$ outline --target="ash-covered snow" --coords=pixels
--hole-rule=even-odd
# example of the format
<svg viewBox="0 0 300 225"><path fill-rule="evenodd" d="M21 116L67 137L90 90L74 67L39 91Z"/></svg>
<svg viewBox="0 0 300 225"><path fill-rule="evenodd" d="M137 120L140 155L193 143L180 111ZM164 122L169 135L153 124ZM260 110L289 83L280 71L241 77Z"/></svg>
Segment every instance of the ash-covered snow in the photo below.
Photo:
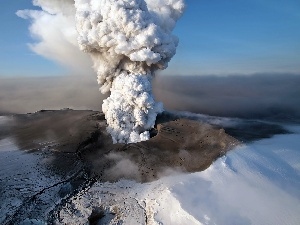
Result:
<svg viewBox="0 0 300 225"><path fill-rule="evenodd" d="M16 215L21 213L29 205L34 205L36 206L31 208L43 212L47 208L41 203L59 201L60 196L53 194L58 191L61 186L58 186L56 192L52 188L53 193L46 192L46 189L60 181L61 181L61 178L50 172L42 165L44 158L39 154L31 154L25 151L19 149L15 142L12 138L5 138L0 141L0 224L3 222L8 221ZM35 199L36 202L29 202L33 196L41 192ZM43 199L39 199L41 195ZM26 202L29 204L24 204Z"/></svg>
<svg viewBox="0 0 300 225"><path fill-rule="evenodd" d="M7 221L15 221L21 224L46 224L49 220L49 214L52 209L53 222L60 224L88 224L93 214L99 224L116 224L120 223L133 225L138 224L170 224L174 225L215 224L227 225L240 224L271 225L275 224L298 225L300 220L300 150L299 146L300 134L300 125L284 125L291 132L272 136L274 137L247 143L234 149L211 165L206 171L189 174L181 174L174 170L171 176L163 177L156 181L147 183L138 183L134 181L122 180L115 183L103 183L99 181L67 198L63 201L59 193L67 188L68 182L64 182L56 186L62 180L42 165L47 158L42 157L43 152L33 154L19 150L11 136L0 138L0 210L0 223ZM244 120L215 118L210 118L212 123L238 126L239 120L242 125ZM9 118L1 117L2 125L12 122ZM34 199L33 196L40 191L44 191ZM206 117L201 115L202 120ZM59 207L55 208L57 203Z"/></svg>
<svg viewBox="0 0 300 225"><path fill-rule="evenodd" d="M99 207L105 215L99 224L117 224L121 219L124 224L170 224L174 225L209 224L220 224L224 225L241 224L272 225L276 224L297 225L300 221L300 151L299 147L300 133L300 126L289 126L286 128L295 133L278 135L238 147L227 155L221 158L205 171L191 174L179 174L162 178L154 182L142 184L131 181L122 180L116 183L97 183L87 191L75 197L58 213L62 222L68 224L75 220L80 224L85 224L92 211Z"/></svg>

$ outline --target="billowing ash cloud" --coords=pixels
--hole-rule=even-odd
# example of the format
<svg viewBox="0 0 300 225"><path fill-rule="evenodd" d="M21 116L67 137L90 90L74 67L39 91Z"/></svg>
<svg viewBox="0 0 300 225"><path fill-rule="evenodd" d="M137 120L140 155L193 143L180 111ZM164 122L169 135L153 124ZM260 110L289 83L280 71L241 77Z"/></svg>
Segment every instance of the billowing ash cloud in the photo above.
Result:
<svg viewBox="0 0 300 225"><path fill-rule="evenodd" d="M150 138L149 131L154 125L157 114L163 111L162 104L155 102L152 92L151 80L156 70L166 68L170 59L174 56L178 42L178 38L171 34L176 21L182 13L184 8L183 0L163 0L152 3L151 1L137 0L75 0L77 30L79 34L78 41L81 50L90 54L94 63L94 68L97 72L98 76L98 82L101 86L100 90L103 93L111 92L111 95L103 102L102 109L106 116L108 127L108 131L112 136L114 142L127 143L143 141Z"/></svg>
<svg viewBox="0 0 300 225"><path fill-rule="evenodd" d="M18 16L32 21L30 32L39 42L30 45L31 49L36 53L59 62L76 70L76 73L90 73L87 68L91 67L89 58L82 52L87 52L91 57L98 76L98 81L102 93L112 92L110 97L105 100L102 107L108 123L108 131L112 135L114 142L121 142L125 143L136 142L149 139L149 129L154 126L156 115L163 110L162 104L155 102L152 92L151 80L156 70L166 68L170 59L175 55L178 39L171 33L184 8L183 0L162 0L156 1L146 0L38 0L33 0L33 4L42 8L42 10L21 10L17 12Z"/></svg>

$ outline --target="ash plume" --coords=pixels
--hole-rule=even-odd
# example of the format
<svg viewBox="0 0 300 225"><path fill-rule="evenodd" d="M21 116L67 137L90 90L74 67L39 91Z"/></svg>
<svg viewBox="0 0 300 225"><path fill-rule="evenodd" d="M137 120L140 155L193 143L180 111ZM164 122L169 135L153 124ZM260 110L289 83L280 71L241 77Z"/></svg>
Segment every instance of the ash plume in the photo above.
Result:
<svg viewBox="0 0 300 225"><path fill-rule="evenodd" d="M77 74L90 73L91 61L98 76L98 81L102 93L112 93L103 103L102 108L108 122L108 131L112 136L114 142L126 143L143 141L149 139L149 129L154 126L156 115L163 110L162 103L156 102L153 97L151 80L156 70L167 68L168 63L175 54L179 39L171 33L184 9L184 0L162 0L158 1L140 0L33 0L33 4L42 8L42 10L21 10L16 13L20 17L31 20L30 33L37 39L37 43L30 44L30 48L36 53L51 59L76 70ZM93 60L89 60L88 54Z"/></svg>
<svg viewBox="0 0 300 225"><path fill-rule="evenodd" d="M183 12L184 5L182 0L163 0L156 3L146 2L143 0L105 0L101 1L91 0L75 0L77 30L79 34L78 41L81 50L85 52L89 53L94 63L94 68L97 72L101 92L106 93L110 91L111 95L103 102L102 109L105 114L108 125L107 130L112 136L114 142L125 143L139 142L150 138L149 131L154 125L157 114L163 111L162 103L155 102L152 92L151 80L156 70L166 68L168 63L175 54L178 43L178 39L171 33L177 20Z"/></svg>

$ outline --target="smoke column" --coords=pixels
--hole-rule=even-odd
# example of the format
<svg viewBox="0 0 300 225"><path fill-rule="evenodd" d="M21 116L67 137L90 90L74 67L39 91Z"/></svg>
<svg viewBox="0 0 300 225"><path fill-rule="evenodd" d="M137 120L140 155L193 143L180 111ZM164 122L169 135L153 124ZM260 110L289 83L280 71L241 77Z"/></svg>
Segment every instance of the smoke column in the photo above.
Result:
<svg viewBox="0 0 300 225"><path fill-rule="evenodd" d="M30 48L36 53L72 68L79 74L89 73L90 60L87 56L91 56L96 71L98 75L98 81L102 93L111 93L110 97L104 100L102 107L108 123L108 131L112 136L114 142L126 143L143 141L149 139L149 130L154 126L156 117L163 109L162 104L155 102L152 92L151 80L156 70L165 69L176 51L178 40L172 33L173 28L183 12L184 8L183 0L47 0L33 0L33 5L41 7L41 10L21 10L17 11L18 16L31 21L30 32L38 43L30 44ZM80 50L89 53L84 54Z"/></svg>
<svg viewBox="0 0 300 225"><path fill-rule="evenodd" d="M78 33L78 42L81 50L90 54L94 64L94 68L97 72L101 93L111 92L110 96L103 102L102 109L105 114L108 125L107 131L111 134L114 143L132 143L146 140L150 138L149 131L154 126L157 114L163 111L162 103L155 102L152 92L151 80L156 70L166 68L168 63L175 54L178 43L178 39L171 33L177 20L181 15L184 9L184 5L183 0L159 0L155 1L149 0L75 0L76 16L76 25Z"/></svg>

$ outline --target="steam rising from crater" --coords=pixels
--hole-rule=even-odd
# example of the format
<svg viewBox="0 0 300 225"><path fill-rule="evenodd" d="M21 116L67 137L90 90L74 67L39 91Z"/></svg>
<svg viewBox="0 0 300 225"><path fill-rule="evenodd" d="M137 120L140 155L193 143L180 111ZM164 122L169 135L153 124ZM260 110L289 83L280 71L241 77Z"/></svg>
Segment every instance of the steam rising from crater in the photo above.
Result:
<svg viewBox="0 0 300 225"><path fill-rule="evenodd" d="M43 10L21 10L16 13L20 17L31 20L30 33L40 42L29 45L33 51L39 54L75 69L77 73L89 73L90 64L88 54L92 59L94 68L97 73L101 92L106 93L111 92L110 96L103 103L102 108L108 122L108 131L112 136L114 142L126 143L143 141L149 139L149 130L154 126L156 117L163 109L162 103L155 102L152 92L151 80L156 70L167 68L168 63L175 54L179 39L171 33L184 9L184 0L47 0L33 0L34 5L39 6Z"/></svg>
<svg viewBox="0 0 300 225"><path fill-rule="evenodd" d="M155 102L152 92L151 80L156 70L166 68L168 63L175 54L178 43L178 39L171 33L175 25L176 21L182 14L184 7L183 0L162 0L158 1L130 0L75 0L77 30L79 34L78 41L81 50L85 52L89 53L94 63L94 68L97 72L101 92L106 93L110 91L111 95L103 102L102 109L105 114L108 125L108 131L112 136L114 142L126 143L137 142L149 139L149 131L154 125L157 114L163 111L163 107L161 103Z"/></svg>

